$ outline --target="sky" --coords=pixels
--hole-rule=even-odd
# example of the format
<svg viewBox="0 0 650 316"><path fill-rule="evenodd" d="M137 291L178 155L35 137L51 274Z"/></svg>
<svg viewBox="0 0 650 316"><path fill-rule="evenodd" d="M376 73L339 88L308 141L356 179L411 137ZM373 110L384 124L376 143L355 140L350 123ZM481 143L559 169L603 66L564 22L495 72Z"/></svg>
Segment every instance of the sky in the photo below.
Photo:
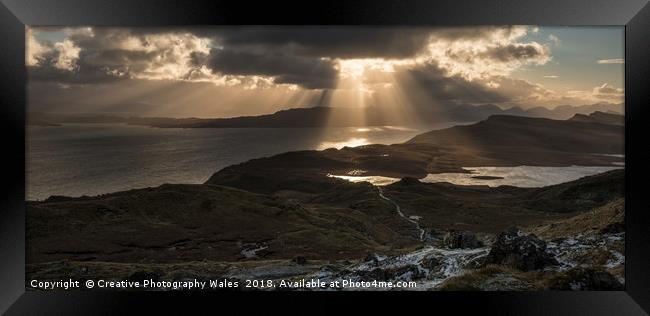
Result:
<svg viewBox="0 0 650 316"><path fill-rule="evenodd" d="M29 111L91 113L118 113L141 116L191 117L224 117L265 114L288 108L317 106L390 108L396 112L431 108L444 109L451 106L493 104L502 108L519 107L526 109L539 106L551 108L561 105L580 105L602 103L621 104L624 96L624 27L473 26L469 27L309 27L184 27L172 28L50 27L28 27L26 34L26 62L29 77L28 92Z"/></svg>

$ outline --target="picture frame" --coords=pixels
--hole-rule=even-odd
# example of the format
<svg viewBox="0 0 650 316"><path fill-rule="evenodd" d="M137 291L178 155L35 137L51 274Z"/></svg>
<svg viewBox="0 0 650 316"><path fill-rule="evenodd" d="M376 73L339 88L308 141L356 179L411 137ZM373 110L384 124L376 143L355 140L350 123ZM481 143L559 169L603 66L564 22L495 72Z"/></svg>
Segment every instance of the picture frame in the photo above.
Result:
<svg viewBox="0 0 650 316"><path fill-rule="evenodd" d="M650 5L644 0L617 2L609 0L493 1L371 1L258 1L151 1L3 0L0 9L0 31L3 47L0 51L0 106L3 132L3 154L5 163L0 204L0 256L3 265L0 274L0 310L10 315L71 314L115 314L124 312L147 311L151 305L170 311L202 306L221 311L222 306L244 304L238 307L259 313L266 312L266 307L282 309L298 301L308 304L301 308L336 311L350 307L366 311L401 306L416 306L434 313L445 310L482 312L513 315L646 315L650 309L650 203L645 196L650 152L647 148L648 120L650 61L648 57L650 38ZM507 24L571 26L625 25L625 214L626 222L625 259L625 291L547 292L529 292L327 293L235 293L174 293L78 291L53 293L25 291L25 128L26 108L25 26L168 26L201 25L434 25L441 26L464 25L502 25ZM336 304L340 300L345 300L348 304Z"/></svg>

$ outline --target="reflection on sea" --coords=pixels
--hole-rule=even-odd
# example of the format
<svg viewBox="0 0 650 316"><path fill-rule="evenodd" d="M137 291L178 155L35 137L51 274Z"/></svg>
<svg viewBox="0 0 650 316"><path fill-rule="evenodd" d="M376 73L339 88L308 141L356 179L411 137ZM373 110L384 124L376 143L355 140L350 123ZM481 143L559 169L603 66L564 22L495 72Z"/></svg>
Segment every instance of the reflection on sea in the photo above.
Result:
<svg viewBox="0 0 650 316"><path fill-rule="evenodd" d="M346 180L354 183L361 182L368 182L374 185L382 186L391 184L396 182L400 180L399 178L386 177L382 176L358 176L340 175L336 175L328 174L327 176Z"/></svg>
<svg viewBox="0 0 650 316"><path fill-rule="evenodd" d="M521 187L540 187L562 183L579 179L583 177L621 168L620 166L579 166L557 167L523 166L515 167L469 167L463 168L471 173L450 173L430 174L419 181L432 183L439 182L447 182L459 185L487 185L493 187L503 185L507 185Z"/></svg>
<svg viewBox="0 0 650 316"><path fill-rule="evenodd" d="M430 183L446 182L458 185L487 185L493 187L504 185L523 187L542 187L572 181L587 176L593 175L612 170L623 168L617 164L614 166L579 166L557 167L524 166L510 167L467 167L462 169L469 171L469 173L450 173L430 174L419 181ZM346 180L352 182L368 182L374 185L382 186L391 184L401 180L398 178L379 176L362 176L367 171L361 170L354 170L345 175L336 175L328 174L328 177L333 177Z"/></svg>
<svg viewBox="0 0 650 316"><path fill-rule="evenodd" d="M56 127L29 126L27 134L27 199L44 199L52 195L65 195L70 196L93 195L123 190L155 186L165 183L203 183L215 172L225 167L252 159L278 154L289 151L334 148L372 144L386 144L401 143L432 127L424 127L420 130L392 126L380 127L286 128L220 128L191 129L157 128L119 124L66 124Z"/></svg>
<svg viewBox="0 0 650 316"><path fill-rule="evenodd" d="M370 144L367 138L362 138L354 137L346 140L338 141L326 141L320 143L317 149L322 150L330 148L335 148L340 149L344 147L354 147L366 145Z"/></svg>

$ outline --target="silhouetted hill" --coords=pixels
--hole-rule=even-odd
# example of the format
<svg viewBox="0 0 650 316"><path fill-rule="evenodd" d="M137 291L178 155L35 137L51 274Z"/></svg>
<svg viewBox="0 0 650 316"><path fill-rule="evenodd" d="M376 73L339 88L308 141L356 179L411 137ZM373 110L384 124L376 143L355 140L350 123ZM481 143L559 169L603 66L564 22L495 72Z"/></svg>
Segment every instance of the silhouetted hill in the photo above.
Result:
<svg viewBox="0 0 650 316"><path fill-rule="evenodd" d="M583 105L579 106L565 105L557 106L551 109L544 107L534 107L527 110L528 116L549 118L563 120L568 119L576 114L589 114L597 111L623 115L624 113L624 105L622 104L599 103L595 104Z"/></svg>
<svg viewBox="0 0 650 316"><path fill-rule="evenodd" d="M148 125L156 127L167 128L181 127L184 128L217 128L276 127L301 127L324 126L328 124L328 118L332 113L332 108L326 107L313 107L311 108L295 108L286 110L282 110L271 114L255 116L247 116L228 118L202 119L192 118L175 119L171 118L130 118L127 123L138 125ZM342 126L350 122L341 122Z"/></svg>
<svg viewBox="0 0 650 316"><path fill-rule="evenodd" d="M386 114L383 109L375 107L358 108L342 107L320 107L296 108L278 111L272 114L240 117L207 119L187 118L181 119L159 118L131 118L127 121L131 124L144 125L166 128L229 128L252 127L309 127L332 126L342 127L353 126L369 126L402 125L411 123L402 118ZM544 108L534 108L527 111L517 107L503 109L495 105L488 104L486 105L456 105L437 108L420 108L414 109L419 124L430 124L446 122L473 122L483 120L493 115L507 115L537 117L546 117L556 119L566 119L577 113L591 113L590 109L616 110L623 107L619 105L595 105L572 107L574 106L560 106L551 110Z"/></svg>
<svg viewBox="0 0 650 316"><path fill-rule="evenodd" d="M588 153L623 153L623 128L619 126L602 124L593 119L583 121L579 120L557 120L500 115L494 115L485 120L475 124L463 126L457 126L446 129L434 131L418 135L406 143L424 143L439 146L447 146L462 147L473 146L480 149L494 151L498 147L517 147L535 151L540 150ZM607 117L611 115L602 113Z"/></svg>
<svg viewBox="0 0 650 316"><path fill-rule="evenodd" d="M608 113L597 111L588 115L580 114L576 114L568 120L575 121L593 123L597 123L615 125L624 126L624 116L612 113Z"/></svg>

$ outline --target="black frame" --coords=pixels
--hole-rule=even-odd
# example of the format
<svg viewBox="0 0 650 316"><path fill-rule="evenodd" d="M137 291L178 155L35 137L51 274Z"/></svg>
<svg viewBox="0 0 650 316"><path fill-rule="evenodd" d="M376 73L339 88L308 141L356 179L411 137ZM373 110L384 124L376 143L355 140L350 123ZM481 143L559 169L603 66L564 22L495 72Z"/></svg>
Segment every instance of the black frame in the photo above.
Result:
<svg viewBox="0 0 650 316"><path fill-rule="evenodd" d="M647 0L634 0L621 3L610 0L504 0L496 1L464 0L442 3L424 0L392 1L388 0L322 1L194 1L58 0L2 0L0 7L0 90L0 125L2 129L4 170L2 177L0 204L0 312L11 314L77 313L112 314L137 310L150 311L153 306L186 311L198 302L209 303L212 312L226 311L221 308L235 298L245 298L247 304L229 307L261 313L265 312L267 306L286 309L290 311L361 308L365 311L374 308L420 306L431 312L476 310L482 312L516 315L524 314L643 315L650 309L650 205L644 195L643 181L648 179L650 155L643 138L648 132L648 117L649 95L650 59L647 54L650 41L650 7ZM191 296L183 293L103 292L25 292L24 226L25 176L25 135L26 69L24 65L24 25L58 25L73 26L94 25L129 26L212 25L216 24L279 25L327 24L350 25L489 25L522 24L553 25L625 25L625 32L626 207L626 291L606 292L533 292L363 293L195 293ZM279 298L310 303L315 305L299 307L279 303ZM353 298L355 304L337 305L329 301ZM395 298L406 300L401 306L393 304Z"/></svg>

